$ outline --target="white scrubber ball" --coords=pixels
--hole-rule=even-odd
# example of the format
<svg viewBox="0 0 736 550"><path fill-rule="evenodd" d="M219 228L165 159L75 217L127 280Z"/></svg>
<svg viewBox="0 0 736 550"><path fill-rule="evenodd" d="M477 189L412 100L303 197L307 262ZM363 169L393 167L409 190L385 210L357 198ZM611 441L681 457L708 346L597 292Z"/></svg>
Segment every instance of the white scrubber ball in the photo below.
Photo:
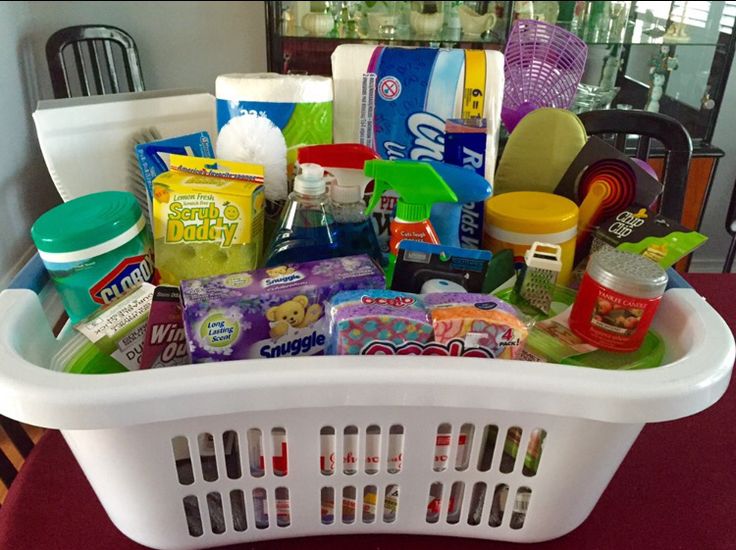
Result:
<svg viewBox="0 0 736 550"><path fill-rule="evenodd" d="M287 180L287 148L283 134L268 118L252 114L244 114L230 120L220 131L217 142L217 155L219 159L264 165L264 185L266 198L272 201L283 200L287 198L288 191Z"/></svg>

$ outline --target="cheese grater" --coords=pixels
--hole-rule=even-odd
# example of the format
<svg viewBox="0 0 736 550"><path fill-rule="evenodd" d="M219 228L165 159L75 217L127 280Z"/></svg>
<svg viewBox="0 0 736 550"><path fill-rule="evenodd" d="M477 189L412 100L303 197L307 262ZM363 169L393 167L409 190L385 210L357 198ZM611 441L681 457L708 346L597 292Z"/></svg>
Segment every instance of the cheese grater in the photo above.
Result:
<svg viewBox="0 0 736 550"><path fill-rule="evenodd" d="M561 248L557 245L535 242L525 253L525 259L526 267L523 280L519 292L520 296L531 305L545 313L549 313L558 276L562 268L561 255Z"/></svg>

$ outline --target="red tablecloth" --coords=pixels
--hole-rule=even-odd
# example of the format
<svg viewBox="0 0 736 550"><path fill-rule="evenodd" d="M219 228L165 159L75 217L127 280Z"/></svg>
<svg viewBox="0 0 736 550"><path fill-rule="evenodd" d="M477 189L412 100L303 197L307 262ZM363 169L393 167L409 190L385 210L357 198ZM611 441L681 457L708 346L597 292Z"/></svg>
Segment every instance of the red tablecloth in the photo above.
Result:
<svg viewBox="0 0 736 550"><path fill-rule="evenodd" d="M708 410L689 418L646 426L589 518L574 532L560 539L537 545L541 549L616 549L645 548L649 550L700 549L736 549L736 474L734 464L736 433L736 392L733 383L724 397ZM139 550L144 548L121 535L107 517L59 433L50 431L39 442L14 483L0 512L0 550ZM348 547L352 550L373 549L496 549L521 548L517 545L487 541L433 537L382 535L297 539L242 545L230 548L261 550ZM733 330L736 324L736 275L689 275L690 282L721 314Z"/></svg>

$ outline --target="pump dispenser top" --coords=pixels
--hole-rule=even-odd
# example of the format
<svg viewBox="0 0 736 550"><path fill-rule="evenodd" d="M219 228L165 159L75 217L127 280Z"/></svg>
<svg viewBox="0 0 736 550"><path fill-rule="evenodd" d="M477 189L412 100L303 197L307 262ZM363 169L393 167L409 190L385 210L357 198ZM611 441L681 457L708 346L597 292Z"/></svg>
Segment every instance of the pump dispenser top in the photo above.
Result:
<svg viewBox="0 0 736 550"><path fill-rule="evenodd" d="M326 193L326 180L324 176L324 169L320 165L312 163L306 163L301 165L301 173L295 177L294 184L294 191L304 195L317 196Z"/></svg>
<svg viewBox="0 0 736 550"><path fill-rule="evenodd" d="M271 242L266 266L271 267L286 264L324 259L339 256L342 249L327 191L323 167L312 163L301 164L301 173L295 177L294 188L283 210L279 228L275 233Z"/></svg>

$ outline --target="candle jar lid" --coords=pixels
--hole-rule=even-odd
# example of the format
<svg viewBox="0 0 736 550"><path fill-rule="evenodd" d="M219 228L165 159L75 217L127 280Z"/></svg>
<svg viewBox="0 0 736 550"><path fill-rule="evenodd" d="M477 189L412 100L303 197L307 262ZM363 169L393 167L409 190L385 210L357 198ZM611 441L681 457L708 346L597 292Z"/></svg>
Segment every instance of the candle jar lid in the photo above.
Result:
<svg viewBox="0 0 736 550"><path fill-rule="evenodd" d="M621 251L610 247L605 247L592 255L587 268L588 275L603 286L619 293L640 298L658 298L664 293L668 280L667 273L656 263L640 255Z"/></svg>

